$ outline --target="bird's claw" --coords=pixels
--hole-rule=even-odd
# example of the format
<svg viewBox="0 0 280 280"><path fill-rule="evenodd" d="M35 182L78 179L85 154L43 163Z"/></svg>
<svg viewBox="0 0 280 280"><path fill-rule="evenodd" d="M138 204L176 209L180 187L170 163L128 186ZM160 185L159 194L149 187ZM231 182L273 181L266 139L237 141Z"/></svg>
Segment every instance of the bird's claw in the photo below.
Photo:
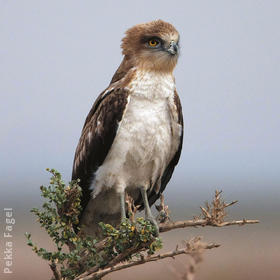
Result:
<svg viewBox="0 0 280 280"><path fill-rule="evenodd" d="M148 216L150 217L146 217L146 220L150 221L153 225L155 229L155 236L158 237L159 235L159 228L158 224L156 220L153 216Z"/></svg>

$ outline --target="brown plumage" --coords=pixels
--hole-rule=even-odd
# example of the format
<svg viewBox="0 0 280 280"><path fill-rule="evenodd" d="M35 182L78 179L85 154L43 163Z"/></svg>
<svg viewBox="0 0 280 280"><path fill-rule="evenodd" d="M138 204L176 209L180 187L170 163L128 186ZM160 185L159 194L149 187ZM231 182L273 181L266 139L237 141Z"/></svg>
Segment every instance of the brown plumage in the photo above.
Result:
<svg viewBox="0 0 280 280"><path fill-rule="evenodd" d="M179 35L175 28L170 24L161 20L137 25L127 30L126 35L122 40L123 60L113 77L107 89L99 95L86 119L75 155L73 167L72 179L80 179L83 191L82 204L83 209L81 216L80 224L86 233L92 235L99 235L98 223L102 221L116 225L125 217L124 193L128 192L140 206L145 208L146 218L150 220L157 226L149 207L156 201L168 183L177 164L181 153L183 134L183 121L180 101L175 88L174 78L172 73L178 59Z"/></svg>
<svg viewBox="0 0 280 280"><path fill-rule="evenodd" d="M165 72L172 72L177 62L178 56L171 56L165 53L152 53L148 50L142 47L144 42L145 44L145 40L151 38L160 38L165 40L165 46L166 48L170 40L179 41L179 34L177 30L169 23L165 22L161 20L158 20L143 24L139 24L131 28L126 31L126 35L122 41L122 52L125 57L125 60L130 61L132 65L136 65L141 68L148 70L153 70Z"/></svg>

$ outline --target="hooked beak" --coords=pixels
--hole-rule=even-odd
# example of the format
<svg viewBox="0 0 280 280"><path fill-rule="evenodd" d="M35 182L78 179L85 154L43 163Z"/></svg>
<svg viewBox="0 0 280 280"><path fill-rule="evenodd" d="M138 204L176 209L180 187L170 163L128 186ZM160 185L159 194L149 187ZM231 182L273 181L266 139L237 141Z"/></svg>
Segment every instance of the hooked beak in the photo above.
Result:
<svg viewBox="0 0 280 280"><path fill-rule="evenodd" d="M169 48L167 50L168 53L172 55L176 55L178 52L179 48L178 44L174 41L171 41L169 45Z"/></svg>

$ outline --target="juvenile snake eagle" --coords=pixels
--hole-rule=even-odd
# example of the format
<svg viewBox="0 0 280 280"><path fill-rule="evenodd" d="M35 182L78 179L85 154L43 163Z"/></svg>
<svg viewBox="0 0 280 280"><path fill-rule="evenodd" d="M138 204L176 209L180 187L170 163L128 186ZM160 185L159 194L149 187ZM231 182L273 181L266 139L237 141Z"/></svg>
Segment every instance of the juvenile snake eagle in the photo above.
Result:
<svg viewBox="0 0 280 280"><path fill-rule="evenodd" d="M177 62L179 47L179 33L171 24L161 20L157 20L143 24L139 24L127 30L122 42L123 60L113 77L108 87L99 95L87 116L75 154L73 166L72 180L79 178L83 193L81 204L83 208L80 220L80 226L86 234L94 236L100 235L98 223L101 221L116 226L126 217L125 196L125 191L133 198L136 204L145 209L145 218L151 221L155 226L158 233L158 227L149 207L157 200L169 181L178 162L182 148L183 132L183 119L180 101L176 90L173 72Z"/></svg>

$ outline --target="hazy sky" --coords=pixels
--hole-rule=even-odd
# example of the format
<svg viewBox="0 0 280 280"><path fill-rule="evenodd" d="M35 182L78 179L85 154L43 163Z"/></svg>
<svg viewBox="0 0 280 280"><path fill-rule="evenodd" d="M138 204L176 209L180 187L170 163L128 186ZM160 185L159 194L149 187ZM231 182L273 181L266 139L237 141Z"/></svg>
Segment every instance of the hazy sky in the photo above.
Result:
<svg viewBox="0 0 280 280"><path fill-rule="evenodd" d="M9 279L30 279L30 270L34 277L48 279L48 265L35 256L26 243L23 233L30 230L40 246L48 242L28 210L39 205L39 185L49 183L45 167L55 168L62 172L66 181L70 179L74 154L84 121L97 95L106 88L121 60L120 42L126 29L136 24L161 18L173 24L181 34L181 55L175 72L177 87L182 101L185 124L185 136L181 160L166 191L166 198L175 219L191 217L199 211L198 206L212 195L215 188L223 189L227 200L239 199L240 203L234 210L234 218L256 218L261 220L260 225L225 229L199 229L177 232L176 242L191 236L204 234L207 240L222 243L222 248L208 255L200 271L202 279L276 279L279 275L279 229L280 168L280 119L279 115L280 101L280 0L219 0L204 1L162 0L121 1L24 0L0 0L0 206L13 208L16 216L15 238L16 250L14 267L16 271ZM167 265L154 265L152 270L168 278ZM147 278L151 270L139 267L138 279Z"/></svg>
<svg viewBox="0 0 280 280"><path fill-rule="evenodd" d="M181 55L175 73L178 91L181 97L186 128L182 158L173 178L174 191L181 192L181 188L212 189L218 186L231 192L246 190L260 192L269 189L272 196L279 193L279 152L280 134L279 130L280 76L280 32L279 1L134 1L23 1L1 0L0 5L0 91L1 95L0 112L0 179L1 195L15 193L19 196L38 193L38 185L47 182L48 174L43 170L47 167L55 168L62 172L66 181L70 178L74 153L85 118L98 94L105 89L121 60L120 42L126 29L135 24L161 18L172 23L181 34Z"/></svg>

